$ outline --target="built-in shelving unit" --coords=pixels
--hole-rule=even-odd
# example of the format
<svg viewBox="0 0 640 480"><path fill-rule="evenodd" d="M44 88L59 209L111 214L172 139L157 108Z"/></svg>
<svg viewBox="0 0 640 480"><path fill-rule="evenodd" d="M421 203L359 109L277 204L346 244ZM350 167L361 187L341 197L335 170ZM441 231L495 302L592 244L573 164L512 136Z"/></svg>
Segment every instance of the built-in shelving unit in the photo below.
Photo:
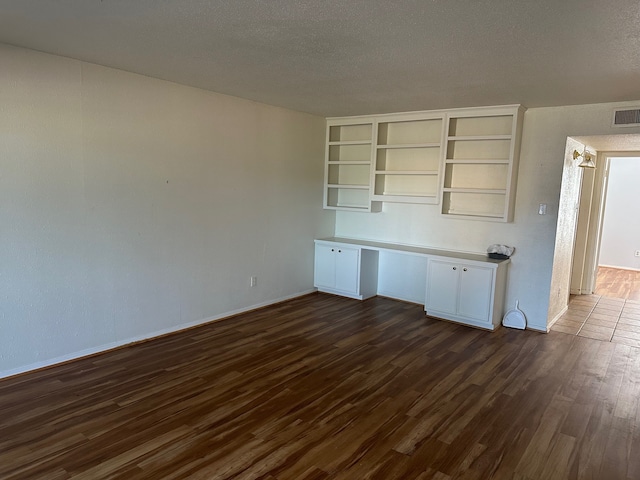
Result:
<svg viewBox="0 0 640 480"><path fill-rule="evenodd" d="M373 139L373 121L338 121L328 122L327 131L327 143L325 169L325 180L324 203L325 208L339 210L371 212L378 211L380 206L371 202L370 196L370 182Z"/></svg>
<svg viewBox="0 0 640 480"><path fill-rule="evenodd" d="M444 122L444 115L428 115L423 113L396 116L392 119L378 120L377 125L375 166L371 183L373 187L372 198L379 201L413 203L438 203L438 198L441 150Z"/></svg>
<svg viewBox="0 0 640 480"><path fill-rule="evenodd" d="M379 212L383 202L394 202L424 204L440 204L440 213L449 217L507 222L512 220L515 197L515 189L522 122L524 109L520 105L405 113L329 119L327 123L327 141L325 175L325 208L361 212Z"/></svg>
<svg viewBox="0 0 640 480"><path fill-rule="evenodd" d="M441 191L442 195L441 210L442 214L459 218L504 221L512 221L515 196L515 187L523 110L518 106L488 108L449 113L447 120L446 157L445 155Z"/></svg>

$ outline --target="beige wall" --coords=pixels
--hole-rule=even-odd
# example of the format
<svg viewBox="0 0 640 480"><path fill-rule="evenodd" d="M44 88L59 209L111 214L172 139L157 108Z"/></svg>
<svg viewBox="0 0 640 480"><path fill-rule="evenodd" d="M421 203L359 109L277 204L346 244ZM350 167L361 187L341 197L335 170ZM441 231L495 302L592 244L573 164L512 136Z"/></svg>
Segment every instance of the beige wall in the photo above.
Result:
<svg viewBox="0 0 640 480"><path fill-rule="evenodd" d="M0 325L0 377L146 337L313 289L313 238L333 235L334 213L322 209L324 119L68 59L0 45ZM249 287L252 274L258 277L257 287Z"/></svg>

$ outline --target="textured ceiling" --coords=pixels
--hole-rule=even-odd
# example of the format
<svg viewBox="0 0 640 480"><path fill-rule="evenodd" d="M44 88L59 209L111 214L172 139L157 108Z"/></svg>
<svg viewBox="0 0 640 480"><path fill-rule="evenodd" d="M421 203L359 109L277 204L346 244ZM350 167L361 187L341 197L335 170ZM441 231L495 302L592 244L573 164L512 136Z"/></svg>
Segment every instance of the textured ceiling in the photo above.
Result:
<svg viewBox="0 0 640 480"><path fill-rule="evenodd" d="M590 149L604 152L608 151L629 152L640 152L640 135L634 134L621 134L617 135L578 136L571 137L581 143L588 146Z"/></svg>
<svg viewBox="0 0 640 480"><path fill-rule="evenodd" d="M325 116L333 116L458 107L520 103L528 107L633 100L640 99L640 2L636 0L342 0L0 0L0 42L57 54L219 92Z"/></svg>

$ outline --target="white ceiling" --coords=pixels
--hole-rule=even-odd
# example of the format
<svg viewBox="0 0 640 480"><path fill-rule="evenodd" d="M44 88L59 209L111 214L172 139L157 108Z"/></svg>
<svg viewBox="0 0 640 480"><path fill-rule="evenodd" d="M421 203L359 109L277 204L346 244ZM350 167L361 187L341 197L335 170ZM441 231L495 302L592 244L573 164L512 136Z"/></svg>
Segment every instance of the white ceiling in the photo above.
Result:
<svg viewBox="0 0 640 480"><path fill-rule="evenodd" d="M326 116L335 116L471 106L521 103L528 107L634 100L640 99L640 1L634 0L171 0L0 0L0 41L267 103Z"/></svg>

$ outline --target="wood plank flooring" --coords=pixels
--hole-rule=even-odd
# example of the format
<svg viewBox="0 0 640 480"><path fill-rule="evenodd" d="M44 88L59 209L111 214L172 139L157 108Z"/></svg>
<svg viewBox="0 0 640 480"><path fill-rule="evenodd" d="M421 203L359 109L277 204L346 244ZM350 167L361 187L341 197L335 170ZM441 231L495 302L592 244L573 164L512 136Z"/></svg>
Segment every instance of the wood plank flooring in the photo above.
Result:
<svg viewBox="0 0 640 480"><path fill-rule="evenodd" d="M202 327L34 373L0 381L0 477L4 479L260 479L264 480L385 479L512 479L516 480L589 479L640 479L640 350L635 347L555 332L546 334L502 328L490 333L425 317L421 306L378 297L361 302L323 294L313 294Z"/></svg>
<svg viewBox="0 0 640 480"><path fill-rule="evenodd" d="M598 274L594 294L606 297L618 298L627 300L640 301L640 271L625 270L602 266L598 268Z"/></svg>

